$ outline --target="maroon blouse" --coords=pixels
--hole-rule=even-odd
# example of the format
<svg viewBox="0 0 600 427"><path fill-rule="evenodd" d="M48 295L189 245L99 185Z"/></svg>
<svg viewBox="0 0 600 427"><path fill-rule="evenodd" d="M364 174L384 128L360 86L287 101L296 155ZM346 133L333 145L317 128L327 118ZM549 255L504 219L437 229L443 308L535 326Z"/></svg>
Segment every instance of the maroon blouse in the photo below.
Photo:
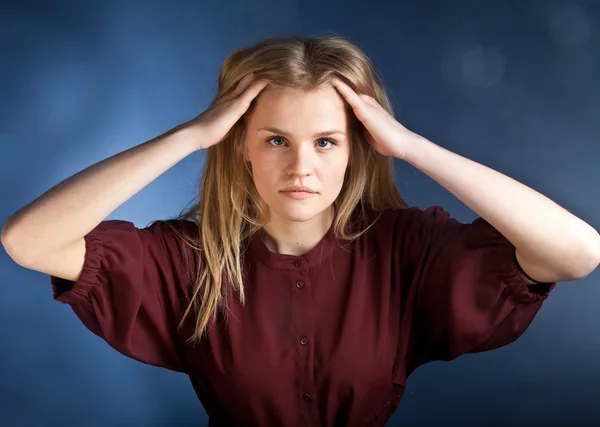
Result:
<svg viewBox="0 0 600 427"><path fill-rule="evenodd" d="M181 260L182 253L175 234L161 221L141 230L127 221L105 220L85 237L87 249L82 273L77 283L51 276L56 300L69 304L84 325L120 352L141 362L187 373L213 426L383 426L397 407L404 390L406 378L419 366L432 360L451 360L462 354L490 350L511 343L523 334L556 283L527 285L516 266L513 245L481 217L469 224L460 223L437 205L422 211L415 207L383 213L371 230L353 242L336 240L332 227L317 246L302 256L271 253L258 236L253 237L243 264L247 302L243 308L235 296L229 293L229 322L214 324L202 344L195 346L184 343L193 327L193 315L185 329L178 332L176 327L187 304L191 282ZM171 221L187 233L197 236L197 227L190 221ZM365 225L356 220L353 227Z"/></svg>

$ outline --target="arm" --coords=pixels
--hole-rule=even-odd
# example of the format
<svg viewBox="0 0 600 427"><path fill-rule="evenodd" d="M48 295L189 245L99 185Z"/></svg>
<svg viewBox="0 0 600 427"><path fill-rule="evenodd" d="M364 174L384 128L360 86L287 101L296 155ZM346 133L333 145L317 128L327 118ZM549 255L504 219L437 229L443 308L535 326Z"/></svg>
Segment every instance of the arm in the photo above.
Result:
<svg viewBox="0 0 600 427"><path fill-rule="evenodd" d="M65 180L11 216L4 225L2 232L2 243L9 255L19 264L28 266L33 265L41 258L60 249L72 247L74 242L86 235L122 204L163 173L188 155L197 150L197 142L190 132L183 126L179 126L162 135L95 164Z"/></svg>
<svg viewBox="0 0 600 427"><path fill-rule="evenodd" d="M267 84L267 80L255 80L253 74L248 74L227 94L218 98L208 109L193 119L147 142L98 163L65 180L37 199L11 216L4 226L2 232L2 242L7 252L15 261L23 265L31 265L49 253L65 252L64 248L69 246L69 258L77 257L81 260L83 249L82 239L118 207L167 170L194 151L207 148L223 140L232 127L247 110L251 103Z"/></svg>
<svg viewBox="0 0 600 427"><path fill-rule="evenodd" d="M341 79L334 78L332 83L348 103L364 126L366 141L381 154L405 160L439 183L495 228L515 246L518 261L525 273L537 281L546 283L579 279L591 273L600 263L600 235L595 229L563 208L534 190L492 169L447 150L408 130L398 122L371 96L357 93Z"/></svg>
<svg viewBox="0 0 600 427"><path fill-rule="evenodd" d="M593 271L600 262L600 236L596 230L583 221L541 194L509 177L483 165L447 150L415 134L404 151L404 159L439 183L504 235L516 248L517 260L525 273L540 282L556 282L580 279Z"/></svg>

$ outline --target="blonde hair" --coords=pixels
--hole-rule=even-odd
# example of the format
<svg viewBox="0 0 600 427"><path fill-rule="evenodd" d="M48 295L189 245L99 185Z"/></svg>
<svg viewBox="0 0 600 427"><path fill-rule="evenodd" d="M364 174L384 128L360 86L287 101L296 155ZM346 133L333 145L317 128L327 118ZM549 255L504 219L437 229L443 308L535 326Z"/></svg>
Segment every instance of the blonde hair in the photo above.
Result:
<svg viewBox="0 0 600 427"><path fill-rule="evenodd" d="M198 226L199 237L198 242L169 225L173 230L193 251L183 251L196 255L200 268L196 271L188 305L178 327L183 327L185 319L193 312L196 316L194 332L187 342L200 342L210 322L227 311L227 290L235 291L241 303L245 304L243 280L243 255L252 236L267 223L268 208L257 192L248 163L243 156L247 117L255 105L256 98L248 110L220 143L208 148L198 201L190 208L179 215L176 220L192 220ZM338 36L312 38L294 37L278 37L264 40L252 46L234 51L227 56L222 65L218 79L218 91L213 103L230 92L243 77L252 72L256 78L267 78L271 83L263 91L281 88L317 89L329 83L334 75L339 77L357 92L371 95L393 116L392 108L382 83L371 61L358 46L346 38ZM336 214L333 226L337 239L353 240L363 234L368 228L354 234L348 234L347 226L355 209L368 207L375 212L408 207L393 183L393 158L384 156L375 151L362 137L363 128L347 103L345 105L351 125L351 154L342 189L333 206Z"/></svg>

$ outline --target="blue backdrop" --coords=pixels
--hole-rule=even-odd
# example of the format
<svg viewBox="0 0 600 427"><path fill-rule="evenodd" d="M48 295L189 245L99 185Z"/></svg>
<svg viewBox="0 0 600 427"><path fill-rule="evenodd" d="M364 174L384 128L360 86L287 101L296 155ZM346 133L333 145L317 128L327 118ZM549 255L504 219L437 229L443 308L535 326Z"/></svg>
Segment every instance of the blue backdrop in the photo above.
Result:
<svg viewBox="0 0 600 427"><path fill-rule="evenodd" d="M0 7L0 148L0 222L67 177L96 162L148 140L197 115L207 107L215 92L218 67L228 52L267 37L292 34L312 36L334 33L353 38L372 58L391 93L398 119L412 130L453 151L498 170L543 193L595 227L599 227L600 135L600 1L422 1L418 2L280 1L57 1L4 1ZM48 276L19 267L2 251L0 255L2 294L0 301L0 424L4 426L204 426L207 418L186 376L128 360L84 328L67 306L53 301ZM600 274L598 270L583 280L559 284L527 332L515 344L489 353L465 356L451 363L437 362L423 367L410 377L403 401L388 425L419 426L445 425L532 426L600 425L600 332ZM152 220L174 216L194 196L205 156L200 151L183 160L114 212L109 219L126 219L143 228ZM461 221L472 221L476 214L420 171L398 160L397 183L408 203L424 208L439 203Z"/></svg>

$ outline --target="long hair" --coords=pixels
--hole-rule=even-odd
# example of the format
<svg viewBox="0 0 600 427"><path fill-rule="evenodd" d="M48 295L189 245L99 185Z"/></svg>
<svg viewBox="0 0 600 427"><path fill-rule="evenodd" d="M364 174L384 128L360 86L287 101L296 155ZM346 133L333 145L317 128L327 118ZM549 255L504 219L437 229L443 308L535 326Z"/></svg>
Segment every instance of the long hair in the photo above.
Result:
<svg viewBox="0 0 600 427"><path fill-rule="evenodd" d="M197 202L178 216L177 220L192 220L198 227L198 238L192 239L170 225L174 232L193 250L187 252L196 256L199 268L194 273L189 303L179 324L181 329L186 318L192 313L196 316L194 331L187 342L199 342L207 330L209 323L228 311L226 294L232 290L245 305L242 264L244 253L252 236L264 226L268 219L268 208L257 192L248 163L243 156L247 117L254 107L257 97L246 112L221 142L208 148ZM266 78L271 83L262 91L283 88L314 90L328 84L334 76L340 78L357 92L372 96L393 116L392 107L382 83L371 61L354 42L339 36L313 38L293 37L278 37L264 40L252 46L234 51L225 58L218 75L218 90L213 103L232 91L242 78L252 72L256 78ZM350 106L344 101L351 129L351 155L341 191L333 205L335 216L333 227L336 238L352 241L364 233L370 226L353 234L348 232L348 225L356 209L364 213L366 207L375 212L393 209L403 209L407 206L393 182L393 158L380 155L363 138L364 127L354 115Z"/></svg>

